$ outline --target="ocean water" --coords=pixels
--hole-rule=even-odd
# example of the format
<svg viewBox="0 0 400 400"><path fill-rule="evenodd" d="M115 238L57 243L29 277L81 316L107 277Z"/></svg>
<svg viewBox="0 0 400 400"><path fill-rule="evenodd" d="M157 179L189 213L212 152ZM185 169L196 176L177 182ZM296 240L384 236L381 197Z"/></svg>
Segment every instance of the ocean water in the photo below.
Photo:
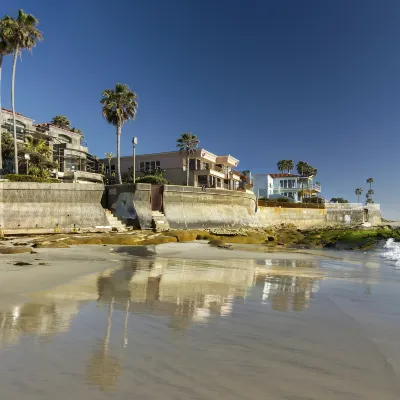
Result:
<svg viewBox="0 0 400 400"><path fill-rule="evenodd" d="M399 242L395 242L394 239L390 238L391 239L388 239L384 246L384 249L381 256L388 260L394 262L395 266L400 268L400 244Z"/></svg>
<svg viewBox="0 0 400 400"><path fill-rule="evenodd" d="M400 396L400 270L395 267L394 260L383 257L378 253L344 252L323 252L309 260L288 258L270 259L265 253L265 259L193 260L153 256L132 258L116 265L106 273L92 274L64 283L44 292L28 294L12 306L0 306L0 383L2 399L69 400L73 397L89 399L182 400L253 400L265 399L358 400L398 400ZM396 244L389 241L383 252L392 251Z"/></svg>

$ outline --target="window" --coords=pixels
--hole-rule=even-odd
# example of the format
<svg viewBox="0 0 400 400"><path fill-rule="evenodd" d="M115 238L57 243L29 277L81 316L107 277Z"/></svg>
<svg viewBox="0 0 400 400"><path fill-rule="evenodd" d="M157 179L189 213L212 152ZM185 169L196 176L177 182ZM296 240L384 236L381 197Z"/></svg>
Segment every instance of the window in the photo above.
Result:
<svg viewBox="0 0 400 400"><path fill-rule="evenodd" d="M150 170L150 162L145 162L145 170Z"/></svg>
<svg viewBox="0 0 400 400"><path fill-rule="evenodd" d="M58 140L63 143L71 143L72 141L71 137L67 136L68 135L59 134L58 136Z"/></svg>
<svg viewBox="0 0 400 400"><path fill-rule="evenodd" d="M140 162L140 172L144 172L145 168L145 166L144 162Z"/></svg>
<svg viewBox="0 0 400 400"><path fill-rule="evenodd" d="M194 159L190 159L189 162L189 170L195 170L196 168L196 160Z"/></svg>
<svg viewBox="0 0 400 400"><path fill-rule="evenodd" d="M156 161L156 168L161 168L160 161Z"/></svg>
<svg viewBox="0 0 400 400"><path fill-rule="evenodd" d="M115 165L111 165L111 171L114 172L115 172L116 168Z"/></svg>

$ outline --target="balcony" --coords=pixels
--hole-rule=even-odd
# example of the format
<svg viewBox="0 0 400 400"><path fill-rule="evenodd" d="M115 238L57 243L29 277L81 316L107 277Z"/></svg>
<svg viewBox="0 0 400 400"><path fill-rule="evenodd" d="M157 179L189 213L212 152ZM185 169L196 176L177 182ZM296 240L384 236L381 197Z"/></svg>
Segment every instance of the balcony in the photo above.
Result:
<svg viewBox="0 0 400 400"><path fill-rule="evenodd" d="M316 192L320 193L321 191L321 185L317 184L304 184L304 187L299 186L290 188L285 188L278 185L274 185L271 189L275 192L298 191L297 192L305 191L303 192Z"/></svg>
<svg viewBox="0 0 400 400"><path fill-rule="evenodd" d="M216 166L204 167L206 166L201 166L200 169L195 170L193 171L195 175L211 175L222 179L226 179L226 175L222 168Z"/></svg>
<svg viewBox="0 0 400 400"><path fill-rule="evenodd" d="M231 170L230 173L230 175L232 179L237 181L241 181L241 174L240 172L235 170Z"/></svg>

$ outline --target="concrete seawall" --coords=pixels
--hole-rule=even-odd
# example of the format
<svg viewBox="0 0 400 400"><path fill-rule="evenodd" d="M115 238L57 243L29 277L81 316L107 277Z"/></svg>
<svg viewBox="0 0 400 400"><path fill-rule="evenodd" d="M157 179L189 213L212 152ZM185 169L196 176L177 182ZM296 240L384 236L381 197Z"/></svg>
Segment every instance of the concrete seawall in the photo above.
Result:
<svg viewBox="0 0 400 400"><path fill-rule="evenodd" d="M214 189L208 189L202 192L201 188L169 185L164 187L163 204L164 213L172 228L189 229L196 229L214 227L243 227L258 226L258 221L255 214L255 205L256 200L254 194L238 191L229 191Z"/></svg>
<svg viewBox="0 0 400 400"><path fill-rule="evenodd" d="M59 230L71 230L82 228L90 228L109 225L101 201L105 187L100 184L33 183L19 182L0 182L0 228L6 233L53 232Z"/></svg>
<svg viewBox="0 0 400 400"><path fill-rule="evenodd" d="M256 215L261 227L271 226L282 223L288 224L289 223L294 224L302 229L326 224L327 220L327 210L325 209L289 208L273 207L259 207L259 211Z"/></svg>
<svg viewBox="0 0 400 400"><path fill-rule="evenodd" d="M172 229L201 229L215 227L267 227L282 223L293 223L301 229L330 224L359 224L363 222L368 222L374 225L381 223L380 205L373 205L365 207L361 204L326 204L325 209L272 207L259 207L256 213L256 200L254 194L249 192L208 189L203 192L201 188L172 185L166 185L153 193L160 193L160 200L152 198L152 184L137 184L135 185L113 185L107 187L107 207L111 210L128 225L132 225L142 229L148 229L152 227L152 202L161 204L159 210L163 212Z"/></svg>

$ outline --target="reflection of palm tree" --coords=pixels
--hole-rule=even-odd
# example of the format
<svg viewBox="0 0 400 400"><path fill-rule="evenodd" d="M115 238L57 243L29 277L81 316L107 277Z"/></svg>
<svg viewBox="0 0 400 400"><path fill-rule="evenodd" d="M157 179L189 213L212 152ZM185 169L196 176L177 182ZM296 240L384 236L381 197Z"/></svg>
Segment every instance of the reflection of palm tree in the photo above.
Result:
<svg viewBox="0 0 400 400"><path fill-rule="evenodd" d="M126 347L127 347L128 341L128 334L127 336L128 328L128 321L129 311L130 301L128 297L127 301L125 313L124 330L124 335L123 346Z"/></svg>
<svg viewBox="0 0 400 400"><path fill-rule="evenodd" d="M108 354L111 329L111 324L114 302L114 298L112 298L109 305L109 309L106 334L104 340L97 347L92 356L88 365L86 373L88 381L99 386L102 391L112 390L115 387L122 368L119 359Z"/></svg>

